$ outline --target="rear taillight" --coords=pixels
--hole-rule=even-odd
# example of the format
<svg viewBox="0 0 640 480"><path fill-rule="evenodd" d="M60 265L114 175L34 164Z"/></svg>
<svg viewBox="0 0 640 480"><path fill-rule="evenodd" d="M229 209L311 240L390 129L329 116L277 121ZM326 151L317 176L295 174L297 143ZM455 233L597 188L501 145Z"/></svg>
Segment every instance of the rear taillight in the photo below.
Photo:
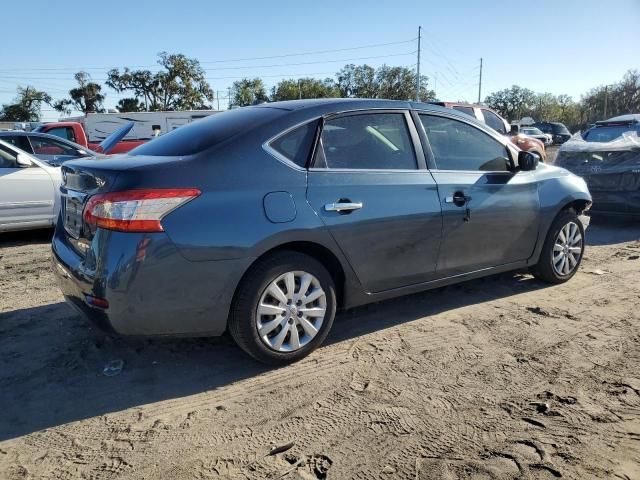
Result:
<svg viewBox="0 0 640 480"><path fill-rule="evenodd" d="M98 194L90 198L84 209L83 217L87 224L106 229L129 232L159 232L164 231L161 222L162 218L175 209L200 195L200 190L192 188L188 189L146 189Z"/></svg>

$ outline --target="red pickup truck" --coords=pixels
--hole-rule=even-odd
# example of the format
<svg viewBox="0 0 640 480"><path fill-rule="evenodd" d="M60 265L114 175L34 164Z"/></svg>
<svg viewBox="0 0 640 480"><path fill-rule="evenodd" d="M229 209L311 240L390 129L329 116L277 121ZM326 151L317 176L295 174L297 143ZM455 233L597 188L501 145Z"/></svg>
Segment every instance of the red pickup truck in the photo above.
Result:
<svg viewBox="0 0 640 480"><path fill-rule="evenodd" d="M54 135L66 139L83 146L91 150L101 153L100 142L90 142L82 124L78 122L54 122L41 125L35 129L35 131ZM148 140L139 140L121 140L110 150L109 154L125 153L147 141Z"/></svg>

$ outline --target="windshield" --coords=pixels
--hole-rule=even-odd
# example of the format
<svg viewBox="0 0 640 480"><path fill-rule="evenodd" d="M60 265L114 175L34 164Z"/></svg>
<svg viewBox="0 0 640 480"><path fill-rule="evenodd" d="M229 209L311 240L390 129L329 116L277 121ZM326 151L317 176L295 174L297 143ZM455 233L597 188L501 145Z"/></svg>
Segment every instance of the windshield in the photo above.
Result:
<svg viewBox="0 0 640 480"><path fill-rule="evenodd" d="M609 142L620 137L627 132L631 132L636 129L632 126L624 126L620 125L618 126L614 126L596 127L585 132L584 139L589 142Z"/></svg>
<svg viewBox="0 0 640 480"><path fill-rule="evenodd" d="M556 134L570 134L570 133L566 126L560 123L556 123L552 124L553 133Z"/></svg>
<svg viewBox="0 0 640 480"><path fill-rule="evenodd" d="M183 156L195 154L214 146L242 132L248 131L257 126L273 119L282 114L282 110L262 107L244 107L226 111L221 113L217 113L178 128L160 137L131 150L130 155L169 156Z"/></svg>

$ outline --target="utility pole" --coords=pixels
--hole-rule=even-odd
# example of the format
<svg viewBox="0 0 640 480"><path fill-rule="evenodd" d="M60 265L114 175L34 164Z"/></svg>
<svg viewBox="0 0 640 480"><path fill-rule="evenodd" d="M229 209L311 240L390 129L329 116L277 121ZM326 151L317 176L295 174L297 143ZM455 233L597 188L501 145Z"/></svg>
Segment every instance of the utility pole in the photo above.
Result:
<svg viewBox="0 0 640 480"><path fill-rule="evenodd" d="M607 117L608 98L608 85L605 85L605 89L604 104L604 119L608 118Z"/></svg>
<svg viewBox="0 0 640 480"><path fill-rule="evenodd" d="M231 87L227 87L228 93L228 109L231 109Z"/></svg>
<svg viewBox="0 0 640 480"><path fill-rule="evenodd" d="M435 74L434 89L434 96L437 100L437 87L438 73L436 70Z"/></svg>
<svg viewBox="0 0 640 480"><path fill-rule="evenodd" d="M217 107L218 112L220 109L220 92L219 90L217 92L216 90Z"/></svg>
<svg viewBox="0 0 640 480"><path fill-rule="evenodd" d="M480 61L480 72L479 77L478 96L478 103L481 103L481 94L482 82L482 78L483 60L481 56Z"/></svg>
<svg viewBox="0 0 640 480"><path fill-rule="evenodd" d="M417 61L417 66L416 89L416 102L420 102L420 88L421 84L420 77L420 67L421 45L421 26L419 26L418 31L418 38Z"/></svg>

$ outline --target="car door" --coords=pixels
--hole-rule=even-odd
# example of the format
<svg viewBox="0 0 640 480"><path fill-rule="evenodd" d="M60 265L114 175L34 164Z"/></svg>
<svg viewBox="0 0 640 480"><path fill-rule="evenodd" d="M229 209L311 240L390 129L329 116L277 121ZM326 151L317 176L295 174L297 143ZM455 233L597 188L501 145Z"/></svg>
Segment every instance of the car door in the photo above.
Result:
<svg viewBox="0 0 640 480"><path fill-rule="evenodd" d="M435 274L442 224L441 212L435 181L425 166L422 152L415 127L407 110L349 112L327 118L323 122L312 165L308 174L308 201L332 234L365 289L370 292L377 292L430 280Z"/></svg>
<svg viewBox="0 0 640 480"><path fill-rule="evenodd" d="M443 215L442 244L438 261L438 272L441 277L457 275L477 270L527 260L533 252L539 225L539 201L534 172L515 172L506 141L498 135L458 118L441 114L421 114L419 116L428 144L427 152L433 176L437 184Z"/></svg>
<svg viewBox="0 0 640 480"><path fill-rule="evenodd" d="M54 186L53 181L47 172L35 164L29 167L18 166L16 158L18 152L0 144L0 230L10 225L15 226L20 224L31 225L46 225L52 223L54 212Z"/></svg>

